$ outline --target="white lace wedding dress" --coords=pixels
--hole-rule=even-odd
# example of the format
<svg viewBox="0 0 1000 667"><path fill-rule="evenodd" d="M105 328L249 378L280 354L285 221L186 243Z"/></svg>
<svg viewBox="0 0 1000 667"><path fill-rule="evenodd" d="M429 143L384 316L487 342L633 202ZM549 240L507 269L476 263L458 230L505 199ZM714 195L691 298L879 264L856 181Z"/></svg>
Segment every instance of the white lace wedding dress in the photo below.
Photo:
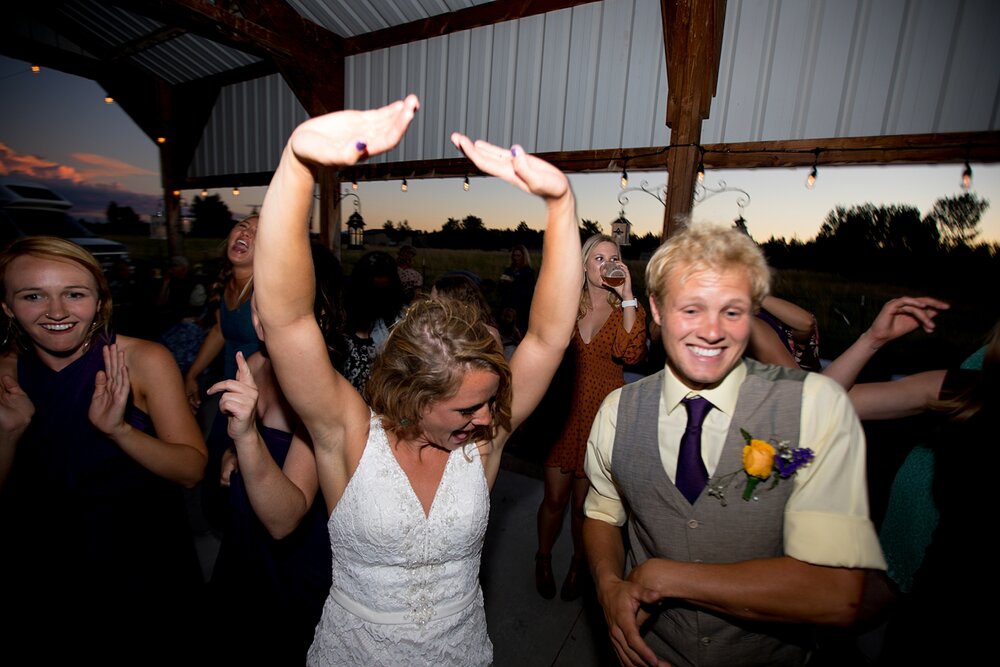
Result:
<svg viewBox="0 0 1000 667"><path fill-rule="evenodd" d="M489 491L478 452L472 445L451 453L428 516L391 451L379 418L372 416L368 442L357 469L328 522L333 558L333 583L308 656L308 665L393 665L451 665L460 666L489 665L492 661L492 645L487 634L482 592L478 580L482 547L489 514Z"/></svg>

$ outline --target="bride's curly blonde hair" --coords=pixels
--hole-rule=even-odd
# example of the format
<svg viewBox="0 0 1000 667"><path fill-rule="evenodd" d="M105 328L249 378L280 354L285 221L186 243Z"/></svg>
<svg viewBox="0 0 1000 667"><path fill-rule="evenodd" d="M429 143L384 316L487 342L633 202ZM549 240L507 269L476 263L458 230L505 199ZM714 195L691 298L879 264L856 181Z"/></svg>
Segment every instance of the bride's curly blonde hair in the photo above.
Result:
<svg viewBox="0 0 1000 667"><path fill-rule="evenodd" d="M482 370L494 373L500 378L497 393L491 405L491 424L477 429L473 436L476 442L488 442L493 440L499 428L511 430L511 375L509 366L497 341L474 309L463 303L450 300L427 299L417 302L408 309L404 318L393 327L382 351L377 358L366 391L366 397L372 409L383 418L387 428L402 438L412 438L421 434L421 417L433 403L450 397L458 391L465 373L471 370Z"/></svg>

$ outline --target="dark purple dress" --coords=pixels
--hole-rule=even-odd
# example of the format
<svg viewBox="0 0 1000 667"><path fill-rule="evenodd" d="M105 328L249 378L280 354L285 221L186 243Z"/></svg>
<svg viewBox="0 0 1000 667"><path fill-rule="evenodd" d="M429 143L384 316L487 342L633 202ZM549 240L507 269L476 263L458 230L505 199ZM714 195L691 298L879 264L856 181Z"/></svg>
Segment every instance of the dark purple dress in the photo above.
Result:
<svg viewBox="0 0 1000 667"><path fill-rule="evenodd" d="M212 587L220 622L224 629L219 636L225 638L225 652L217 658L239 664L303 665L331 585L332 556L327 528L326 506L322 494L318 492L311 508L293 533L280 540L274 539L257 517L251 505L245 482L237 470L230 477L230 511L212 578ZM279 467L283 466L293 437L288 432L259 425L259 430L271 456ZM240 643L228 641L233 637L241 637Z"/></svg>
<svg viewBox="0 0 1000 667"><path fill-rule="evenodd" d="M181 488L143 468L89 422L88 413L97 371L103 368L104 336L95 336L92 347L79 359L56 373L30 352L18 358L18 381L36 408L30 426L19 441L8 480L0 495L0 543L0 609L18 624L5 636L33 645L32 637L48 637L47 652L60 649L65 630L80 643L72 647L76 655L94 655L112 662L151 642L169 641L179 648L190 634L182 629L192 622L189 607L197 604L201 576ZM152 434L148 416L130 403L125 414L131 425Z"/></svg>

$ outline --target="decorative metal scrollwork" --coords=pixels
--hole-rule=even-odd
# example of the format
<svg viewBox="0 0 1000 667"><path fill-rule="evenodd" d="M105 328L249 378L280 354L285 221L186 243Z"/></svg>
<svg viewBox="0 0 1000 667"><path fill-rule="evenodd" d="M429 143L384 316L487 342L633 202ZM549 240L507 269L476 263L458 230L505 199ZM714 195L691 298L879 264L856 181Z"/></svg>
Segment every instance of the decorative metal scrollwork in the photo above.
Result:
<svg viewBox="0 0 1000 667"><path fill-rule="evenodd" d="M737 205L740 210L740 215L742 218L742 212L744 208L750 205L751 199L749 193L742 189L728 186L725 181L719 180L715 189L696 182L693 199L695 204L700 203L716 195L729 192L740 193L736 201Z"/></svg>
<svg viewBox="0 0 1000 667"><path fill-rule="evenodd" d="M642 192L655 198L663 205L666 206L666 197L667 183L652 188L647 180L643 180L639 187L629 187L624 189L619 193L618 198L619 203L624 206L630 201L626 193L633 192Z"/></svg>

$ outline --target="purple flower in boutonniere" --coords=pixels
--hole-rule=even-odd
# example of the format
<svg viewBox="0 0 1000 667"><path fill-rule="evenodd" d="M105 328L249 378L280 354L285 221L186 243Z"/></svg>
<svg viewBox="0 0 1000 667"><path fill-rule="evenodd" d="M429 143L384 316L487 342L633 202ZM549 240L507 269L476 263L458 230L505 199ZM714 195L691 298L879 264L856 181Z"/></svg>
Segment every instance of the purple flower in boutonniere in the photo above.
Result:
<svg viewBox="0 0 1000 667"><path fill-rule="evenodd" d="M745 429L740 429L740 433L747 442L742 451L743 470L727 474L709 482L709 495L719 498L724 507L727 503L725 497L725 490L731 480L742 471L748 477L742 496L744 501L756 500L754 493L758 484L763 481L772 480L771 488L777 485L780 479L786 479L796 473L800 468L808 466L814 458L812 449L800 447L791 447L788 440L766 441L754 438Z"/></svg>

